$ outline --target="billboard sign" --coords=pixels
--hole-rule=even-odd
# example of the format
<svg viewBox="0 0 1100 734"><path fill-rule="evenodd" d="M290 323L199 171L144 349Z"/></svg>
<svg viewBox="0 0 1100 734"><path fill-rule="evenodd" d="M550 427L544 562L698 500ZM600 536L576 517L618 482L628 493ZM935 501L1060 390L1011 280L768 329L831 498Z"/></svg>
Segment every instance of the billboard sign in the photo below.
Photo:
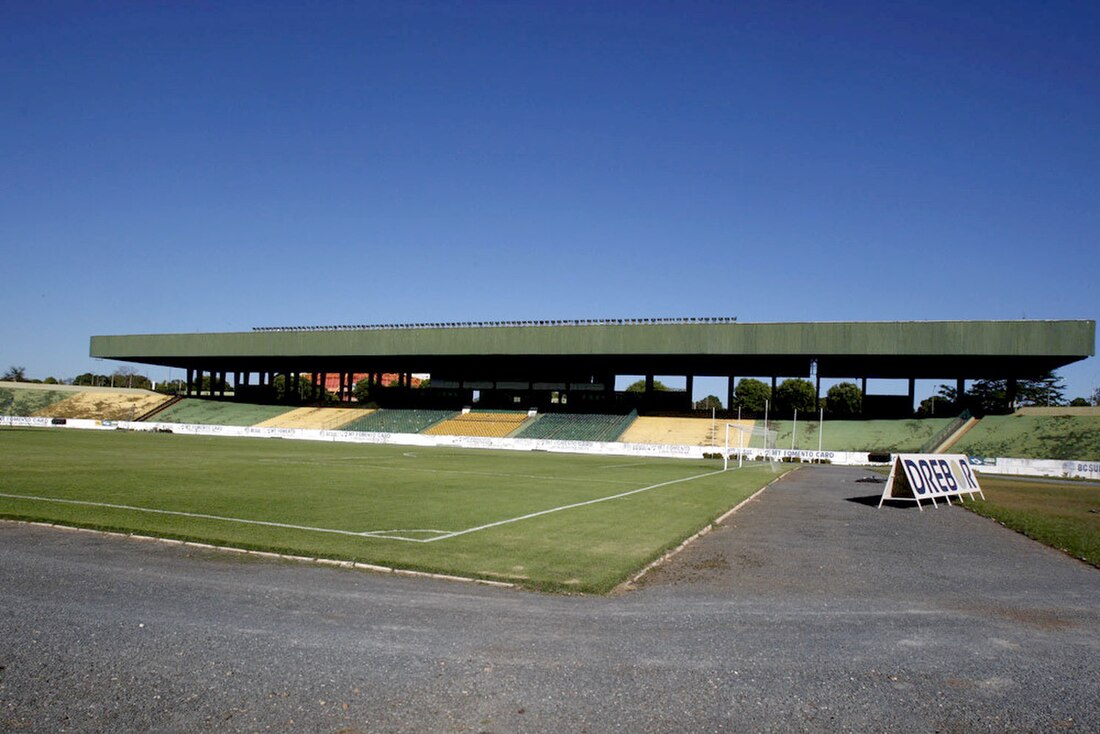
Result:
<svg viewBox="0 0 1100 734"><path fill-rule="evenodd" d="M976 494L984 499L976 474L967 457L961 454L901 454L895 456L891 471L878 506L888 499L916 502L920 510L922 500L930 500L938 507L937 498L950 502L950 497Z"/></svg>

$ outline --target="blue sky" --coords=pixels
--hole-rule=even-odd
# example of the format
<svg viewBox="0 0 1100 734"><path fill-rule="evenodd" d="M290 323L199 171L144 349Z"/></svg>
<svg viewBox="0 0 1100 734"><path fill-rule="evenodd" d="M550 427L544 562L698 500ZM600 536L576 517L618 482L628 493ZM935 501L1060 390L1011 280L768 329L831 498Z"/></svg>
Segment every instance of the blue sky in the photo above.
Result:
<svg viewBox="0 0 1100 734"><path fill-rule="evenodd" d="M114 369L87 357L92 334L242 330L269 325L729 314L743 321L1096 318L1100 193L1100 3L998 2L841 3L397 2L390 3L6 2L0 5L0 201L0 368L23 364L32 378ZM1063 370L1070 398L1100 385L1096 358Z"/></svg>

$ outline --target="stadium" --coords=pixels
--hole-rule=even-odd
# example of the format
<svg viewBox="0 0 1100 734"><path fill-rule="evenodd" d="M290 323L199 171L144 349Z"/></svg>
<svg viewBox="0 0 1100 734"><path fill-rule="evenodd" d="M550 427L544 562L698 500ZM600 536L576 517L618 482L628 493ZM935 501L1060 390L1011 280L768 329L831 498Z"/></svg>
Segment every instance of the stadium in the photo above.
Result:
<svg viewBox="0 0 1100 734"><path fill-rule="evenodd" d="M49 587L26 585L43 553L66 589L82 585L70 575L94 575L107 594L119 595L145 567L174 598L151 616L162 624L196 583L215 605L185 602L188 617L219 629L228 585L292 609L306 593L350 619L391 618L393 606L425 621L411 625L415 638L385 633L424 659L470 638L483 650L495 646L492 616L518 603L536 623L531 635L568 648L577 638L569 620L576 613L603 644L624 645L619 627L601 627L601 614L649 620L663 636L687 623L686 633L665 650L679 676L692 667L683 653L725 670L717 655L779 657L784 670L804 665L802 649L768 637L800 635L828 610L829 642L859 659L861 645L888 671L900 613L923 638L995 614L989 634L1062 661L1089 642L1087 615L1070 599L1037 609L1010 589L1020 583L1056 598L1067 589L1088 588L1100 563L1096 479L1100 478L1100 411L1094 408L1024 407L1003 414L916 415L916 380L954 381L957 396L986 380L1001 380L1007 400L1032 377L1093 355L1094 321L744 324L731 319L694 319L266 328L240 333L92 336L92 357L183 371L176 395L141 389L0 383L0 437L5 464L0 503L12 574L4 583L26 604ZM879 486L896 457L911 453L968 461L981 473L982 496L957 497L919 522ZM785 412L784 388L799 382L815 407L823 405L822 382L851 379L861 398L852 414ZM350 684L333 722L370 720L399 728L400 715L378 711L375 697ZM544 703L517 703L495 719L524 730L529 705L544 729L575 718L575 712ZM1013 728L1043 725L1037 693L997 700ZM961 630L950 643L970 656L951 681L982 681L981 639ZM691 401L694 378L726 378L725 402L702 411ZM721 720L698 680L672 687L704 719ZM945 590L914 559L930 550L954 571ZM242 674L276 690L289 684L263 662L241 665ZM400 699L392 684L410 679L405 668L371 680L382 701ZM775 707L806 689L769 684L756 695ZM539 642L537 662L589 658L588 650L556 651ZM321 646L329 659L361 648L361 641L343 636ZM1072 693L1066 706L1087 727L1096 710ZM745 408L740 386L764 387L763 411ZM868 394L876 380L902 380L904 394ZM865 598L866 587L913 590L902 599ZM543 598L602 598L604 606L556 606ZM934 708L916 706L905 715L919 721L938 721ZM995 602L978 604L955 595L964 578L969 590ZM628 644L623 661L632 669L647 653ZM518 653L510 648L487 664L512 666ZM723 634L749 624L760 642ZM682 376L684 390L659 390L666 376ZM1031 636L1035 628L1060 631L1040 645ZM528 602L495 595L537 591ZM173 655L160 649L147 664L158 666ZM816 729L816 713L801 712L798 720ZM431 713L412 719L449 728ZM348 631L376 629L365 620L345 626ZM312 697L328 701L311 676ZM627 716L641 730L655 723ZM953 708L974 710L964 696ZM459 618L462 632L445 633Z"/></svg>

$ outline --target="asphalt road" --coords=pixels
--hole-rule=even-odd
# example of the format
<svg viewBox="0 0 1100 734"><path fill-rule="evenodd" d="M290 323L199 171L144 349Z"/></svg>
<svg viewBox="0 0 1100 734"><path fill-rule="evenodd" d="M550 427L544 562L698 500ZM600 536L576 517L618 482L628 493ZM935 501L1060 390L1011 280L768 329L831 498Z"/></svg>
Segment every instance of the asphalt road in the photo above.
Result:
<svg viewBox="0 0 1100 734"><path fill-rule="evenodd" d="M251 558L147 542L0 521L0 731L310 731L326 732L963 731L1100 731L1100 572L961 509L874 508L881 485L856 483L859 469L805 468L770 488L632 592L608 598L556 596Z"/></svg>

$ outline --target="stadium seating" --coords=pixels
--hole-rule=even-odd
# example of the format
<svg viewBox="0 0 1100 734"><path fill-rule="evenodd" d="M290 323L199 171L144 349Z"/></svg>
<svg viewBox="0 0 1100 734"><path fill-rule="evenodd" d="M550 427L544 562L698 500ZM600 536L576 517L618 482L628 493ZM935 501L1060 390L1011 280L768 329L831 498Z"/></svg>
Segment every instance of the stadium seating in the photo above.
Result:
<svg viewBox="0 0 1100 734"><path fill-rule="evenodd" d="M442 435L488 437L507 437L521 427L529 418L527 413L514 412L473 411L461 414L423 430L422 433L429 435Z"/></svg>
<svg viewBox="0 0 1100 734"><path fill-rule="evenodd" d="M628 415L588 414L560 414L554 413L541 415L517 433L515 437L534 439L615 442L637 416L635 411Z"/></svg>
<svg viewBox="0 0 1100 734"><path fill-rule="evenodd" d="M411 410L382 409L358 419L341 428L346 431L384 432L391 433L418 433L429 427L454 415L454 411L442 410L425 410L415 409Z"/></svg>
<svg viewBox="0 0 1100 734"><path fill-rule="evenodd" d="M638 443L713 446L724 445L724 429L725 421L713 421L709 418L675 418L642 416L637 418L623 434L619 440L626 443Z"/></svg>
<svg viewBox="0 0 1100 734"><path fill-rule="evenodd" d="M261 405L195 398L188 398L170 406L153 417L152 422L175 423L188 423L212 425L252 426L288 412L292 409L286 406Z"/></svg>
<svg viewBox="0 0 1100 734"><path fill-rule="evenodd" d="M373 412L372 409L347 408L304 407L292 410L259 423L257 427L298 428L307 429L336 430Z"/></svg>

